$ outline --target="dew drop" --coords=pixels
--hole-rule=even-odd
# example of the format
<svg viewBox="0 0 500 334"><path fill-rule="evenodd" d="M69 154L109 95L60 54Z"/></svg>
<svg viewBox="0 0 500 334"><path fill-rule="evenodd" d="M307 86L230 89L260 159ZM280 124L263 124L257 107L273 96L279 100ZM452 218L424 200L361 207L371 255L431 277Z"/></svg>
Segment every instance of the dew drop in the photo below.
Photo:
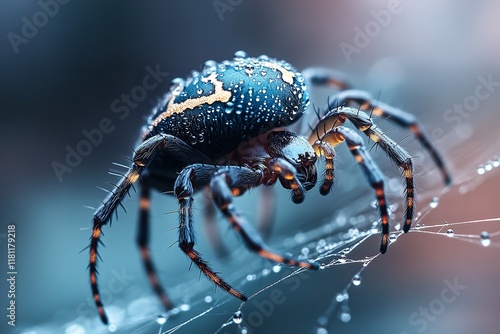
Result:
<svg viewBox="0 0 500 334"><path fill-rule="evenodd" d="M319 318L318 316L317 323L318 327L327 327L328 325L329 319L325 316L320 316Z"/></svg>
<svg viewBox="0 0 500 334"><path fill-rule="evenodd" d="M263 269L261 273L262 273L262 277L263 275L264 277L270 274L271 270L270 270L266 268L264 269Z"/></svg>
<svg viewBox="0 0 500 334"><path fill-rule="evenodd" d="M238 312L235 312L232 319L235 324L240 324L242 322L243 318L242 312L240 311L236 311Z"/></svg>
<svg viewBox="0 0 500 334"><path fill-rule="evenodd" d="M325 269L326 267L327 266L323 263L320 264L320 269Z"/></svg>
<svg viewBox="0 0 500 334"><path fill-rule="evenodd" d="M272 269L273 272L276 273L280 272L281 270L281 266L278 265L274 265Z"/></svg>
<svg viewBox="0 0 500 334"><path fill-rule="evenodd" d="M66 327L65 334L85 334L85 329L82 325L74 323ZM35 333L30 331L29 333ZM25 333L24 331L23 333Z"/></svg>
<svg viewBox="0 0 500 334"><path fill-rule="evenodd" d="M401 229L401 225L402 224L398 223L393 227L398 231Z"/></svg>
<svg viewBox="0 0 500 334"><path fill-rule="evenodd" d="M160 325L162 325L166 323L167 319L168 318L164 315L159 315L156 320L156 322Z"/></svg>
<svg viewBox="0 0 500 334"><path fill-rule="evenodd" d="M108 326L108 330L111 332L115 332L117 330L117 326L114 324L109 324Z"/></svg>
<svg viewBox="0 0 500 334"><path fill-rule="evenodd" d="M337 297L335 298L338 303L339 303L343 302L344 298L344 294L343 293L339 293L335 296Z"/></svg>
<svg viewBox="0 0 500 334"><path fill-rule="evenodd" d="M217 64L216 62L212 60L209 60L204 63L203 71L202 69L204 75L207 75L211 73L216 70Z"/></svg>
<svg viewBox="0 0 500 334"><path fill-rule="evenodd" d="M347 301L349 299L349 295L347 291L344 291L343 295L343 299Z"/></svg>
<svg viewBox="0 0 500 334"><path fill-rule="evenodd" d="M304 255L306 257L308 256L310 251L309 248L305 247L304 248L303 247L301 251L302 255Z"/></svg>
<svg viewBox="0 0 500 334"><path fill-rule="evenodd" d="M207 303L211 303L213 301L213 297L209 295L207 295L206 297L205 295L204 301Z"/></svg>
<svg viewBox="0 0 500 334"><path fill-rule="evenodd" d="M192 70L190 74L192 78L196 79L195 82L198 82L199 72L195 70Z"/></svg>
<svg viewBox="0 0 500 334"><path fill-rule="evenodd" d="M245 52L241 50L240 50L236 52L235 51L234 58L235 59L242 59L247 58L247 56L246 52Z"/></svg>
<svg viewBox="0 0 500 334"><path fill-rule="evenodd" d="M362 280L360 275L357 274L353 277L352 282L354 286L358 286L361 285Z"/></svg>
<svg viewBox="0 0 500 334"><path fill-rule="evenodd" d="M190 305L185 303L183 305L182 303L179 307L180 310L185 312L186 311L190 310Z"/></svg>
<svg viewBox="0 0 500 334"><path fill-rule="evenodd" d="M484 165L483 167L482 165L478 167L477 172L479 175L483 175L485 172L485 170Z"/></svg>
<svg viewBox="0 0 500 334"><path fill-rule="evenodd" d="M371 202L371 206L374 208L377 208L377 202L378 201L374 200Z"/></svg>
<svg viewBox="0 0 500 334"><path fill-rule="evenodd" d="M338 260L339 263L346 263L346 257L343 253L342 256L341 254Z"/></svg>
<svg viewBox="0 0 500 334"><path fill-rule="evenodd" d="M234 104L231 102L227 102L225 105L225 113L230 114L233 110Z"/></svg>
<svg viewBox="0 0 500 334"><path fill-rule="evenodd" d="M439 203L439 198L437 197L433 197L433 198L429 205L431 208L435 208L438 207Z"/></svg>
<svg viewBox="0 0 500 334"><path fill-rule="evenodd" d="M398 236L397 233L392 233L389 235L389 239L391 243L396 241Z"/></svg>
<svg viewBox="0 0 500 334"><path fill-rule="evenodd" d="M485 167L485 171L491 171L493 168L493 166L491 162L489 162L485 165L484 169Z"/></svg>
<svg viewBox="0 0 500 334"><path fill-rule="evenodd" d="M190 143L193 145L195 145L198 141L196 136L192 135L190 138Z"/></svg>
<svg viewBox="0 0 500 334"><path fill-rule="evenodd" d="M453 237L454 235L454 230L452 229L448 229L447 232L446 231L448 237Z"/></svg>
<svg viewBox="0 0 500 334"><path fill-rule="evenodd" d="M203 92L204 91L200 88L196 91L198 92L196 93L201 95Z"/></svg>
<svg viewBox="0 0 500 334"><path fill-rule="evenodd" d="M247 65L245 69L245 73L250 76L251 75L253 74L254 70L254 66L252 65Z"/></svg>
<svg viewBox="0 0 500 334"><path fill-rule="evenodd" d="M347 323L351 320L351 318L350 309L346 306L342 306L341 310L339 313L339 318L342 322Z"/></svg>
<svg viewBox="0 0 500 334"><path fill-rule="evenodd" d="M500 166L500 158L497 158L493 160L492 163L493 167L495 167L496 168Z"/></svg>
<svg viewBox="0 0 500 334"><path fill-rule="evenodd" d="M490 246L491 242L490 235L488 232L484 231L480 234L480 240L482 245L486 247Z"/></svg>
<svg viewBox="0 0 500 334"><path fill-rule="evenodd" d="M316 334L328 334L328 332L325 328L321 327L318 327L316 331Z"/></svg>
<svg viewBox="0 0 500 334"><path fill-rule="evenodd" d="M180 94L184 88L185 83L183 79L181 78L176 78L171 81L170 92L174 95L176 96Z"/></svg>
<svg viewBox="0 0 500 334"><path fill-rule="evenodd" d="M201 133L199 134L198 135L198 142L204 142L205 138L203 134Z"/></svg>
<svg viewBox="0 0 500 334"><path fill-rule="evenodd" d="M304 233L300 232L298 233L294 236L294 238L295 242L301 244L299 243L303 243L306 239L306 237Z"/></svg>
<svg viewBox="0 0 500 334"><path fill-rule="evenodd" d="M252 274L248 274L246 277L247 281L252 281L256 279L257 277L256 275Z"/></svg>

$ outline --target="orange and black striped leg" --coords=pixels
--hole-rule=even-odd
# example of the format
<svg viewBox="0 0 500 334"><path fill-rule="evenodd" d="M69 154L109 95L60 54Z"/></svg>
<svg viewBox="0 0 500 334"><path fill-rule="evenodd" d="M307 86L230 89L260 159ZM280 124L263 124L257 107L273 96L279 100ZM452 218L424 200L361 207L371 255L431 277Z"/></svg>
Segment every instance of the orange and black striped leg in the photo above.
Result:
<svg viewBox="0 0 500 334"><path fill-rule="evenodd" d="M217 226L215 218L216 214L216 210L214 206L213 201L209 187L205 187L205 193L203 199L204 203L203 204L204 208L203 209L204 212L203 217L203 225L205 233L207 237L208 242L219 258L225 258L229 256L229 252L225 246L223 242Z"/></svg>
<svg viewBox="0 0 500 334"><path fill-rule="evenodd" d="M367 92L356 90L346 90L337 94L331 99L329 108L334 108L345 105L360 109L369 112L373 115L381 117L389 117L388 119L402 127L410 129L424 148L428 151L441 173L446 185L451 184L452 180L451 176L440 154L423 131L415 116L407 112L391 106L375 99Z"/></svg>
<svg viewBox="0 0 500 334"><path fill-rule="evenodd" d="M306 191L303 185L301 184L296 175L297 172L295 167L283 158L275 158L270 160L268 164L268 168L272 171L278 174L279 181L285 189L291 189L292 195L292 201L297 204L302 203L305 197L305 193Z"/></svg>
<svg viewBox="0 0 500 334"><path fill-rule="evenodd" d="M101 319L103 323L107 324L108 320L104 310L99 291L97 280L97 267L98 247L101 242L100 237L102 233L102 227L110 221L112 215L116 209L128 192L132 184L138 180L142 172L149 164L158 150L161 150L168 154L176 155L182 149L189 146L177 138L169 135L159 135L150 138L139 145L135 152L133 159L133 164L123 178L122 177L115 187L108 195L101 205L94 214L93 221L93 228L89 250L89 270L92 294Z"/></svg>
<svg viewBox="0 0 500 334"><path fill-rule="evenodd" d="M330 193L334 182L335 173L334 172L334 165L335 151L333 147L329 143L325 142L319 142L317 145L319 153L318 155L321 155L325 157L325 173L323 181L320 188L320 194L324 196Z"/></svg>
<svg viewBox="0 0 500 334"><path fill-rule="evenodd" d="M101 206L97 210L94 215L93 222L93 230L90 245L90 253L89 268L91 287L92 292L95 303L101 319L103 323L107 324L108 320L103 307L99 292L97 281L97 267L98 247L101 242L100 239L102 227L109 221L114 211L128 191L131 185L138 179L141 172L144 167L136 163L130 168L125 177L121 179L114 190L110 192Z"/></svg>
<svg viewBox="0 0 500 334"><path fill-rule="evenodd" d="M382 130L374 126L369 115L362 111L348 107L341 107L331 111L320 121L320 125L324 122L331 122L335 120L336 124L343 124L348 119L359 131L363 132L383 149L390 159L403 169L406 180L406 206L405 221L403 229L407 233L411 227L414 209L414 202L415 195L413 179L413 166L411 156L400 146L384 134ZM310 136L310 141L314 137Z"/></svg>
<svg viewBox="0 0 500 334"><path fill-rule="evenodd" d="M332 88L338 90L342 90L349 89L351 86L346 75L338 71L332 69L319 67L311 67L303 70L302 72L306 80L309 85L324 86Z"/></svg>
<svg viewBox="0 0 500 334"><path fill-rule="evenodd" d="M351 86L346 75L338 71L332 69L320 67L311 67L303 70L302 73L308 86L311 87L313 86L326 87L337 90L342 90L349 89ZM304 114L299 122L288 128L291 130L303 134L308 132L310 126L315 123L325 113L321 113L318 109L313 112L309 112Z"/></svg>
<svg viewBox="0 0 500 334"><path fill-rule="evenodd" d="M239 183L244 182L250 187L258 185L262 174L258 171L254 171L246 168L230 167L217 173L216 173L211 182L212 196L216 204L228 220L233 228L242 238L245 244L251 251L255 252L262 257L277 262L299 267L310 269L319 269L318 263L312 263L296 260L279 254L268 247L251 224L250 224L238 213L233 204L233 196L231 189Z"/></svg>
<svg viewBox="0 0 500 334"><path fill-rule="evenodd" d="M166 310L171 310L173 306L172 302L166 293L162 285L160 284L156 270L151 258L150 250L148 246L150 237L149 228L150 195L150 188L140 181L140 197L139 220L137 239L137 243L140 250L141 255L144 267L151 285L157 296L158 296Z"/></svg>
<svg viewBox="0 0 500 334"><path fill-rule="evenodd" d="M380 249L381 253L387 252L389 231L389 220L387 204L384 188L384 178L382 173L365 148L362 138L355 132L348 128L341 126L327 131L317 143L318 146L323 141L335 146L343 142L347 144L352 154L363 170L370 184L375 191L381 219L382 227L382 236Z"/></svg>
<svg viewBox="0 0 500 334"><path fill-rule="evenodd" d="M364 131L366 135L380 146L386 153L390 159L403 169L406 182L406 206L405 221L403 229L405 233L410 230L413 218L415 196L415 192L413 178L413 165L411 157L404 149L387 136L378 128L373 127Z"/></svg>
<svg viewBox="0 0 500 334"><path fill-rule="evenodd" d="M193 185L200 189L206 186L215 171L213 169L215 166L196 164L187 167L183 169L177 178L174 187L174 192L178 200L180 208L179 223L179 247L198 267L206 276L218 286L229 293L241 300L246 302L247 298L242 292L235 289L221 278L208 264L202 257L202 255L194 249L195 241L195 236L192 218L192 206L194 189Z"/></svg>

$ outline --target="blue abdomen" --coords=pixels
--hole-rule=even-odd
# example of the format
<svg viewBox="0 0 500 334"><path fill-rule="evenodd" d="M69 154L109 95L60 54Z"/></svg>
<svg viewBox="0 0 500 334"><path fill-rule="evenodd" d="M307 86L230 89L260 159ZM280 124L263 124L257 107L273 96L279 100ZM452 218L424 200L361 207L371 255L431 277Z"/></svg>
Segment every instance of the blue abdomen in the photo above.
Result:
<svg viewBox="0 0 500 334"><path fill-rule="evenodd" d="M248 58L238 51L233 60L216 63L212 61L207 62L202 72L194 72L187 80L175 79L169 92L150 118L147 138L160 133L170 134L176 136L212 158L217 158L232 151L243 142L275 128L286 126L296 121L304 112L309 102L303 76L287 63L264 57Z"/></svg>

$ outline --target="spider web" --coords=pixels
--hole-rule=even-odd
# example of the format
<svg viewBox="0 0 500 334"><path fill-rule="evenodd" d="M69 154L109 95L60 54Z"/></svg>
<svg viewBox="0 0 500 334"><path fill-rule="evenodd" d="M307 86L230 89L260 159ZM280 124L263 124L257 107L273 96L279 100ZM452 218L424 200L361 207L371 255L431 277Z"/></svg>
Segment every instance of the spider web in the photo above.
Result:
<svg viewBox="0 0 500 334"><path fill-rule="evenodd" d="M359 301L353 301L353 297L360 293L356 289L368 280L376 279L369 273L371 268L382 264L387 256L377 253L380 236L378 216L372 192L359 190L356 198L328 213L321 222L303 226L300 231L293 234L290 229L280 232L281 238L272 239L271 245L279 251L295 257L322 263L320 272L310 272L263 260L239 246L233 252L233 257L238 254L231 271L220 270L224 277L236 287L247 293L248 301L243 303L221 291L215 291L205 279L176 280L176 286L168 286L168 291L178 307L166 313L161 308L156 298L145 285L141 292L125 290L123 297L105 308L112 323L107 327L102 325L96 316L91 318L80 316L67 323L49 323L21 330L23 334L62 332L69 334L100 333L219 333L258 333L269 332L266 326L276 322L275 328L287 328L289 332L326 334L336 332L339 326L348 333L350 323L362 316L354 311ZM498 149L494 142L479 153L459 147L449 148L453 157L458 157L453 162L460 165L459 173L454 173L454 187L444 189L438 182L439 174L435 169L420 176L417 211L413 229L406 235L402 234L399 222L403 216L402 185L401 178L394 176L387 180L387 196L390 206L392 226L389 253L400 251L410 238L425 237L424 241L434 236L453 241L450 251L461 247L463 242L472 243L479 249L500 247L500 215L492 217L479 217L473 220L437 221L432 218L434 212L452 196L465 196L500 176L500 162ZM334 270L336 276L342 273L344 267L346 271L336 279L336 284L314 287L314 278ZM280 309L309 308L307 320L287 317ZM315 293L314 298L321 297L322 305L318 302L308 305L311 289ZM427 170L422 160L417 166L417 170Z"/></svg>

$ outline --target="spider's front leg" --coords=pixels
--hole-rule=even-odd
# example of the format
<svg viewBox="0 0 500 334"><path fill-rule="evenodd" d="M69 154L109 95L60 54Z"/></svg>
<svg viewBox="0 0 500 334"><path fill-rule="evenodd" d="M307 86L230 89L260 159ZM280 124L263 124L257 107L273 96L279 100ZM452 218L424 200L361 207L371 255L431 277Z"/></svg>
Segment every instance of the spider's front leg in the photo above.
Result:
<svg viewBox="0 0 500 334"><path fill-rule="evenodd" d="M316 129L323 128L323 134L319 136L319 132L309 134L309 141L312 145L322 136L326 133L328 128L334 128L343 124L348 119L358 130L362 132L381 147L390 159L398 166L403 169L406 182L406 203L405 222L403 228L405 233L410 230L413 218L415 191L414 193L413 170L413 165L411 156L399 145L391 139L378 127L373 126L372 120L369 115L362 111L347 107L340 107L330 111L318 121Z"/></svg>
<svg viewBox="0 0 500 334"><path fill-rule="evenodd" d="M338 93L329 99L329 104L327 112L331 110L336 109L340 106L347 106L360 109L378 117L387 117L391 121L402 127L410 129L424 148L428 151L436 165L439 169L446 185L451 184L452 180L451 176L440 154L422 129L415 116L407 112L391 106L375 99L368 93L363 91L350 89ZM360 125L354 124L358 127Z"/></svg>
<svg viewBox="0 0 500 334"><path fill-rule="evenodd" d="M387 252L389 231L389 218L384 188L384 178L382 173L365 148L362 138L354 131L345 127L341 126L329 130L318 139L315 143L317 150L327 154L327 172L330 158L333 162L333 148L343 142L346 143L355 159L360 165L370 184L375 191L381 219L382 227L382 234L380 250L383 253ZM324 182L323 186L327 191L321 193L325 196L329 191L330 182ZM329 181L327 176L325 181Z"/></svg>

